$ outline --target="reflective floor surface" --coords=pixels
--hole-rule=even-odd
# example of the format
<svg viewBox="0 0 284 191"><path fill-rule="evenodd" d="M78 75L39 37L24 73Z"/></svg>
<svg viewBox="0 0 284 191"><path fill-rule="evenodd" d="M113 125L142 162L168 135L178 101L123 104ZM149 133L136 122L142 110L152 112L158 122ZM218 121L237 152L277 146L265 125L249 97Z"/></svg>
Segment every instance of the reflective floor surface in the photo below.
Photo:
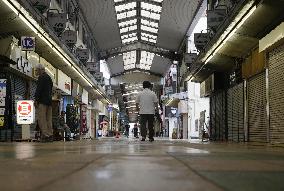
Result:
<svg viewBox="0 0 284 191"><path fill-rule="evenodd" d="M115 139L110 138L97 140L86 140L70 142L36 143L31 142L13 143L0 143L0 191L7 191L13 190L30 191L82 191L86 190L99 191L193 191L197 190L204 191L226 190L241 191L251 190L268 191L284 190L284 149L280 147L274 147L263 145L223 143L192 143L181 141L157 140L153 143L140 141L136 139Z"/></svg>

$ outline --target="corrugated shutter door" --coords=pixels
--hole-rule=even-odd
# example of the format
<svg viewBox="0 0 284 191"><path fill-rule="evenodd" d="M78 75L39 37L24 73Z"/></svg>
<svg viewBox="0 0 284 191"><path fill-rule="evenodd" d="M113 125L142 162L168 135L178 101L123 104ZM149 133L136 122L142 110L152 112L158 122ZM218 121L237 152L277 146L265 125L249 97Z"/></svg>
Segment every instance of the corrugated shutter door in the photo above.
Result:
<svg viewBox="0 0 284 191"><path fill-rule="evenodd" d="M284 88L284 46L282 46L272 51L269 55L269 91L270 119L270 138L271 142L276 143L284 143Z"/></svg>
<svg viewBox="0 0 284 191"><path fill-rule="evenodd" d="M220 91L222 92L215 93L211 98L211 120L212 120L211 124L212 128L211 126L212 133L211 134L213 140L217 140L222 141L226 139L226 131L225 110L225 98L226 96L225 91Z"/></svg>
<svg viewBox="0 0 284 191"><path fill-rule="evenodd" d="M216 116L215 111L215 105L216 105L215 101L215 97L213 96L211 97L210 98L210 136L213 140L217 139L214 137L216 136L215 133L216 135L215 130L216 128L215 127L216 119L215 121Z"/></svg>
<svg viewBox="0 0 284 191"><path fill-rule="evenodd" d="M227 115L228 135L228 140L237 142L245 140L244 139L244 108L243 87L244 87L243 83L240 84L235 86L227 90Z"/></svg>
<svg viewBox="0 0 284 191"><path fill-rule="evenodd" d="M243 142L244 140L244 84L242 83L237 86L237 93L238 97L237 95L238 101L238 140L239 142Z"/></svg>
<svg viewBox="0 0 284 191"><path fill-rule="evenodd" d="M228 88L227 95L227 117L228 133L228 139L229 141L233 141L233 115L232 117L233 113L232 111L233 107L232 105L233 101L233 90L231 87L229 90Z"/></svg>
<svg viewBox="0 0 284 191"><path fill-rule="evenodd" d="M265 107L266 103L265 84L265 73L261 73L248 81L248 115L249 141L256 142L267 142L267 133L266 116L266 112Z"/></svg>
<svg viewBox="0 0 284 191"><path fill-rule="evenodd" d="M30 99L33 100L34 100L35 96L36 89L37 87L37 83L35 81L31 81L30 86Z"/></svg>
<svg viewBox="0 0 284 191"><path fill-rule="evenodd" d="M26 93L27 89L26 84L26 80L18 76L14 75L12 81L12 93L13 97L12 97L14 105L15 110L16 109L16 105L18 100L16 99L26 99ZM13 137L14 141L16 139L21 139L22 137L22 132L21 125L16 125L14 129L14 133Z"/></svg>

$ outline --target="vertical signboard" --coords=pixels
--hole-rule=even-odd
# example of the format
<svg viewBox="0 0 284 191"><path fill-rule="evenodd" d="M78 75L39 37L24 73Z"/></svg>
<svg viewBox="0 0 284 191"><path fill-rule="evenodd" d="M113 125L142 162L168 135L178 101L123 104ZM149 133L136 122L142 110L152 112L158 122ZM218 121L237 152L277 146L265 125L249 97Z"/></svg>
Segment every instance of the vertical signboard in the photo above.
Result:
<svg viewBox="0 0 284 191"><path fill-rule="evenodd" d="M34 109L34 102L30 100L22 100L17 102L17 124L30 124L34 123L35 110Z"/></svg>
<svg viewBox="0 0 284 191"><path fill-rule="evenodd" d="M7 82L6 84L7 80L5 79L0 79L0 128L4 126L4 122L5 110L6 102L5 104L6 92L6 88Z"/></svg>

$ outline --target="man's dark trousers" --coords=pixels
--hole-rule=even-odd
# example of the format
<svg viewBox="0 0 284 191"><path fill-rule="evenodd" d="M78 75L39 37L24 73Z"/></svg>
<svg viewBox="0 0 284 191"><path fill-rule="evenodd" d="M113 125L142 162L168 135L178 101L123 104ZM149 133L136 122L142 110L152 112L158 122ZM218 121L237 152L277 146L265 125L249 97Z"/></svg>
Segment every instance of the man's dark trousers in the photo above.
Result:
<svg viewBox="0 0 284 191"><path fill-rule="evenodd" d="M141 120L141 136L144 138L146 138L147 132L146 125L148 121L149 138L152 139L154 135L154 130L153 126L154 118L154 114L140 114Z"/></svg>

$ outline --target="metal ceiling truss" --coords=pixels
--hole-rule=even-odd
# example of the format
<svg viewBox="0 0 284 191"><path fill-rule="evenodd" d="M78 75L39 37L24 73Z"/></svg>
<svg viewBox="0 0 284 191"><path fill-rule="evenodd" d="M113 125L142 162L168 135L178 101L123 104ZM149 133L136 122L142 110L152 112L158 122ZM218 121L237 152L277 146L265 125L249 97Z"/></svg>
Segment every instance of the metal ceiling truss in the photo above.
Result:
<svg viewBox="0 0 284 191"><path fill-rule="evenodd" d="M100 59L107 59L118 55L122 55L123 53L132 51L137 50L143 50L149 52L154 53L157 55L167 58L171 60L180 60L181 55L177 54L173 51L171 51L164 49L160 48L156 46L140 42L134 42L136 43L129 44L116 48L105 51L99 52Z"/></svg>
<svg viewBox="0 0 284 191"><path fill-rule="evenodd" d="M114 77L116 77L127 74L132 74L137 72L138 73L142 73L140 72L155 76L162 77L164 76L161 74L155 73L148 70L146 70L138 68L134 68L132 69L126 70L123 72L115 74L112 75L111 78Z"/></svg>

